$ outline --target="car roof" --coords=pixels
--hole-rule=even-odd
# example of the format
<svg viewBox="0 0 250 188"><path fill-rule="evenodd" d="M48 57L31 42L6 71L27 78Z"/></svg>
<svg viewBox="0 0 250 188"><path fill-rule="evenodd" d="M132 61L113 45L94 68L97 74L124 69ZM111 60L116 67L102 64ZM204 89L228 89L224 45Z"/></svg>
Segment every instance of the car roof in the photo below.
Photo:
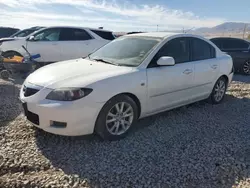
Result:
<svg viewBox="0 0 250 188"><path fill-rule="evenodd" d="M212 37L214 38L210 38L210 40L213 39L230 39L243 40L249 42L249 40L247 39L238 38L234 37Z"/></svg>
<svg viewBox="0 0 250 188"><path fill-rule="evenodd" d="M165 32L149 32L147 33L139 33L135 34L123 35L126 36L130 37L133 36L150 37L155 38L159 38L164 39L175 36L176 37L190 37L205 38L198 35L191 34L181 33Z"/></svg>
<svg viewBox="0 0 250 188"><path fill-rule="evenodd" d="M135 36L150 37L161 38L165 38L176 35L179 33L164 32L146 32L144 33L138 33L126 35L124 36Z"/></svg>
<svg viewBox="0 0 250 188"><path fill-rule="evenodd" d="M51 27L46 27L46 29L51 28L67 28L82 29L86 29L100 31L109 32L113 32L111 31L102 29L94 28L84 27L70 26L49 26Z"/></svg>

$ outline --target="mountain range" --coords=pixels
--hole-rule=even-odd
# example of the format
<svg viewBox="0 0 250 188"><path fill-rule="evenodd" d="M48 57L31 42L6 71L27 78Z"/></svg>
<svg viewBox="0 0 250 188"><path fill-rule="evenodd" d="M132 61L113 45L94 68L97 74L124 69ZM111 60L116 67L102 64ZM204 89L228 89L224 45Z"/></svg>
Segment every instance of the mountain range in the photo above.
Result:
<svg viewBox="0 0 250 188"><path fill-rule="evenodd" d="M198 28L194 30L193 31L193 32L198 33L243 33L245 29L246 33L248 31L250 31L250 23L232 22L225 22L225 23L218 25L214 27L208 28L209 27Z"/></svg>

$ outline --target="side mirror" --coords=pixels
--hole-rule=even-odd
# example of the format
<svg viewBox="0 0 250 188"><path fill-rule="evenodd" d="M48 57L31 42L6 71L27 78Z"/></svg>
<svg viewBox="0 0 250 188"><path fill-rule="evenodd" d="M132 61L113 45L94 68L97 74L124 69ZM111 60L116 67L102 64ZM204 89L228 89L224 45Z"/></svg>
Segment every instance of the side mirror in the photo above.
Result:
<svg viewBox="0 0 250 188"><path fill-rule="evenodd" d="M171 66L175 65L175 61L173 57L165 56L161 57L160 57L157 62L157 65L162 66Z"/></svg>
<svg viewBox="0 0 250 188"><path fill-rule="evenodd" d="M34 38L34 36L31 36L27 39L30 41L34 41L35 36Z"/></svg>

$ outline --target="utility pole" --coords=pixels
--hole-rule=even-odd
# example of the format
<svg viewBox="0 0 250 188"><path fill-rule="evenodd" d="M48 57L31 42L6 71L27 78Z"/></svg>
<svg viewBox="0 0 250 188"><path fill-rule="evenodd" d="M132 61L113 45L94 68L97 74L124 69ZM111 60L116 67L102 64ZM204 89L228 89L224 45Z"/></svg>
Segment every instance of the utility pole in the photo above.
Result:
<svg viewBox="0 0 250 188"><path fill-rule="evenodd" d="M247 24L245 24L243 32L243 40L245 38L245 34L247 26Z"/></svg>
<svg viewBox="0 0 250 188"><path fill-rule="evenodd" d="M157 33L158 31L158 24L157 26Z"/></svg>

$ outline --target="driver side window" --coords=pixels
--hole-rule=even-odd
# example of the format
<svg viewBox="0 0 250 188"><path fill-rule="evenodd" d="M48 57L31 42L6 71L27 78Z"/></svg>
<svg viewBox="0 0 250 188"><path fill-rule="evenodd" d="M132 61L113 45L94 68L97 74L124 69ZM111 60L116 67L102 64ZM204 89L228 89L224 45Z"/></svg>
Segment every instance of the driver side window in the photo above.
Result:
<svg viewBox="0 0 250 188"><path fill-rule="evenodd" d="M176 64L181 63L189 62L190 61L190 57L189 42L188 38L182 37L178 38L176 38L171 40L164 45L163 46L154 57L150 63L148 67L150 68L153 67L157 67L157 60L161 57L165 56L169 56L174 58Z"/></svg>
<svg viewBox="0 0 250 188"><path fill-rule="evenodd" d="M38 33L34 36L34 41L59 41L60 31L60 29L58 28L54 28L50 29L47 29L42 31Z"/></svg>

